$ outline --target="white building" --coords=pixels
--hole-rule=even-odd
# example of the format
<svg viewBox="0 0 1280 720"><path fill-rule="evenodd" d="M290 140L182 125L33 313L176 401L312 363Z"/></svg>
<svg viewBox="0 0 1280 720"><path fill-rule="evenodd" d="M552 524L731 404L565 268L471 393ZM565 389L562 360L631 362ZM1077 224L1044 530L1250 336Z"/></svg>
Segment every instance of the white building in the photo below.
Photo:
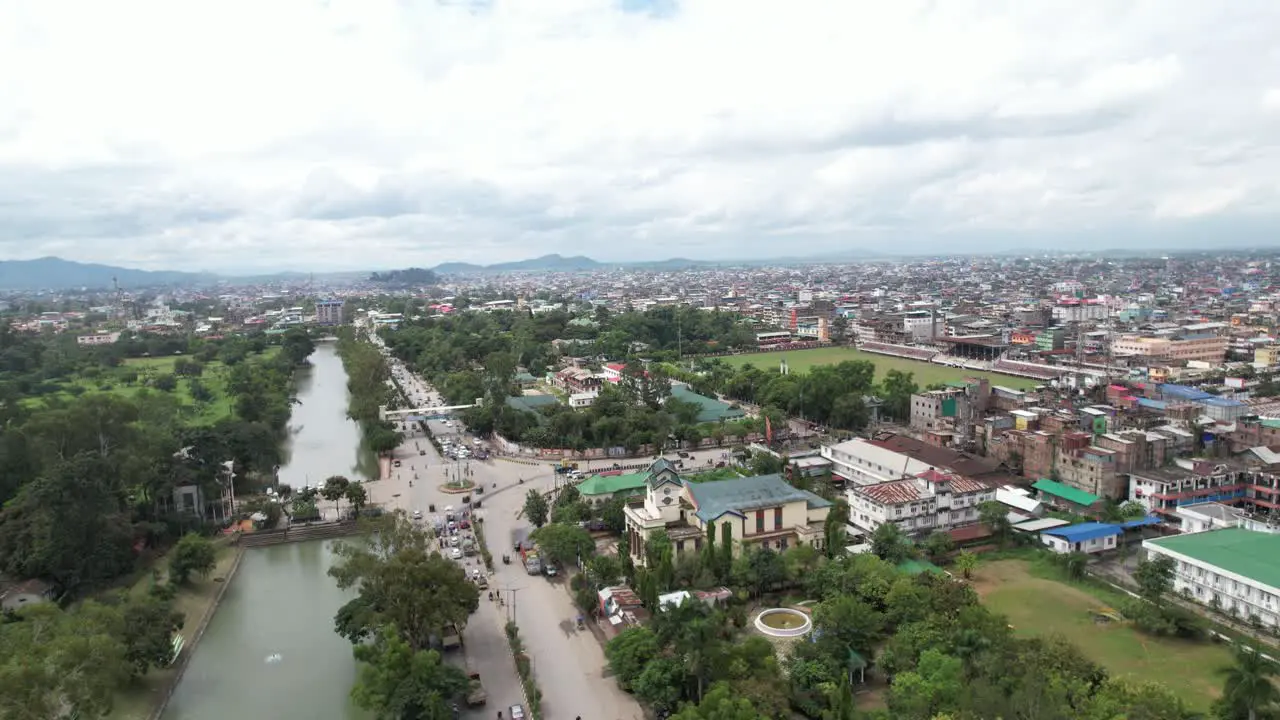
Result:
<svg viewBox="0 0 1280 720"><path fill-rule="evenodd" d="M568 404L571 408L580 409L590 407L598 396L598 391L574 393L568 396Z"/></svg>
<svg viewBox="0 0 1280 720"><path fill-rule="evenodd" d="M1162 555L1175 561L1174 589L1185 597L1232 614L1244 620L1256 616L1265 627L1280 624L1280 534L1258 532L1237 528L1228 528L1147 540L1142 543L1150 558Z"/></svg>
<svg viewBox="0 0 1280 720"><path fill-rule="evenodd" d="M1252 531L1273 533L1280 531L1280 527L1249 516L1245 510L1220 503L1207 502L1177 507L1174 514L1181 520L1179 527L1184 533L1194 533L1227 528L1241 528Z"/></svg>
<svg viewBox="0 0 1280 720"><path fill-rule="evenodd" d="M89 335L82 335L77 337L77 343L80 345L95 346L112 344L118 341L121 334L120 332L112 332L108 333L97 333Z"/></svg>
<svg viewBox="0 0 1280 720"><path fill-rule="evenodd" d="M1124 531L1118 526L1105 523L1087 522L1073 525L1053 528L1042 531L1040 535L1042 543L1055 553L1064 554L1075 552L1093 554L1115 549L1117 545L1117 539Z"/></svg>
<svg viewBox="0 0 1280 720"><path fill-rule="evenodd" d="M978 505L995 499L995 489L979 481L929 468L914 477L875 484L850 487L846 491L850 512L850 520L856 528L870 534L885 522L895 522L905 534L927 533L977 523L979 519Z"/></svg>
<svg viewBox="0 0 1280 720"><path fill-rule="evenodd" d="M864 439L856 438L845 442L821 447L821 456L832 462L832 473L858 485L870 485L914 477L926 471L939 469L903 454L880 447Z"/></svg>

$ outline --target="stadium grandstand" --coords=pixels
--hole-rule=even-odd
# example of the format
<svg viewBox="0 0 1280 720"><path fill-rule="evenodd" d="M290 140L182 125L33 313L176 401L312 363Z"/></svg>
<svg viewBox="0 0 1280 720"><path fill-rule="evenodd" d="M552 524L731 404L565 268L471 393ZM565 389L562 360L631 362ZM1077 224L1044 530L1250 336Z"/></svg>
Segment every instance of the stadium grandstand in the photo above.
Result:
<svg viewBox="0 0 1280 720"><path fill-rule="evenodd" d="M858 349L867 352L923 361L931 361L940 352L933 348L911 346L874 342L866 342L858 345Z"/></svg>

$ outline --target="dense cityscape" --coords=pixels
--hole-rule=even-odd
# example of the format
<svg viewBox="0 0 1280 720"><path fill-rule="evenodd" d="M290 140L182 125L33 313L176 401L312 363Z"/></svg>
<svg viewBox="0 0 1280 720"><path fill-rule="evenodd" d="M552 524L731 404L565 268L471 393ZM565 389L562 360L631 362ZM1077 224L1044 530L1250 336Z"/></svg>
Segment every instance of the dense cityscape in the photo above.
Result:
<svg viewBox="0 0 1280 720"><path fill-rule="evenodd" d="M1276 333L1280 261L1263 251L1224 255L961 257L837 264L585 267L587 259L541 258L514 269L463 267L124 286L115 275L97 285L5 291L0 339L4 423L0 552L7 673L2 707L12 717L92 717L203 716L185 688L228 660L200 654L239 633L217 623L224 613L277 615L305 596L318 600L288 633L319 636L299 649L277 636L243 672L307 675L306 659L349 656L353 703L381 717L481 717L497 705L513 717L988 717L1243 717L1255 701L1232 690L1248 672L1265 679L1278 633L1280 346ZM274 551L321 547L317 581L269 579ZM264 716L289 717L291 698L252 696ZM367 544L334 540L377 532Z"/></svg>
<svg viewBox="0 0 1280 720"><path fill-rule="evenodd" d="M635 0L283 0L270 2L0 2L0 720L1280 720L1280 2L1114 2Z"/></svg>

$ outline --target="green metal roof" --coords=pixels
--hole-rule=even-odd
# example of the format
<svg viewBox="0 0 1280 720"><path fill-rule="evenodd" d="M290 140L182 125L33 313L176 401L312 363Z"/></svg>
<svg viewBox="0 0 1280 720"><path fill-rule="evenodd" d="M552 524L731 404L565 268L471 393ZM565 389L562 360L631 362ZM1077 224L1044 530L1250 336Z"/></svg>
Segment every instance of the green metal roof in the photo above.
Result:
<svg viewBox="0 0 1280 720"><path fill-rule="evenodd" d="M1264 419L1259 422L1264 427L1274 429L1280 428L1280 419Z"/></svg>
<svg viewBox="0 0 1280 720"><path fill-rule="evenodd" d="M735 408L724 402L695 393L684 385L672 385L671 396L681 401L694 403L700 406L700 410L697 419L697 423L705 423L716 422L744 417L745 413L739 408Z"/></svg>
<svg viewBox="0 0 1280 720"><path fill-rule="evenodd" d="M1276 589L1280 589L1280 534L1253 531L1237 528L1222 529L1149 540L1151 545L1177 553Z"/></svg>
<svg viewBox="0 0 1280 720"><path fill-rule="evenodd" d="M559 400L555 396L539 394L527 395L507 397L505 401L507 405L516 409L533 413L541 420L543 416L537 412L538 408L558 404Z"/></svg>
<svg viewBox="0 0 1280 720"><path fill-rule="evenodd" d="M643 490L646 484L648 473L644 472L633 473L611 476L603 476L597 475L588 478L577 486L579 493L584 496L613 495L624 491Z"/></svg>
<svg viewBox="0 0 1280 720"><path fill-rule="evenodd" d="M1050 479L1039 479L1032 487L1041 492L1049 494L1082 506L1088 507L1099 501L1099 497L1092 494Z"/></svg>

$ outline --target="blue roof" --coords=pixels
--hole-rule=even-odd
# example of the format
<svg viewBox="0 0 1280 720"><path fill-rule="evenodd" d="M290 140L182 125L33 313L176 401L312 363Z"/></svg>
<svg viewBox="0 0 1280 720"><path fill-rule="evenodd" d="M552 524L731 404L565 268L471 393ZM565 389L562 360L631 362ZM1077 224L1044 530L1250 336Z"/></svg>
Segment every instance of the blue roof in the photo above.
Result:
<svg viewBox="0 0 1280 720"><path fill-rule="evenodd" d="M1217 397L1210 397L1200 400L1201 404L1219 407L1241 407L1245 405L1243 402L1233 399Z"/></svg>
<svg viewBox="0 0 1280 720"><path fill-rule="evenodd" d="M1069 542L1075 543L1122 534L1121 528L1112 524L1093 522L1088 522L1041 531L1042 533L1063 538Z"/></svg>
<svg viewBox="0 0 1280 720"><path fill-rule="evenodd" d="M1127 521L1120 524L1120 527L1126 530L1139 527L1156 525L1160 523L1161 519L1157 516L1153 515L1147 515L1146 517L1138 519Z"/></svg>
<svg viewBox="0 0 1280 720"><path fill-rule="evenodd" d="M779 506L790 502L805 501L809 508L830 507L832 503L812 493L791 486L778 474L766 475L701 483L692 483L685 485L697 508L695 515L706 523L728 513L742 515L747 511Z"/></svg>
<svg viewBox="0 0 1280 720"><path fill-rule="evenodd" d="M1159 389L1162 395L1168 397L1173 397L1185 400L1198 400L1213 397L1210 394L1196 388L1188 386L1175 384L1166 383L1159 385Z"/></svg>
<svg viewBox="0 0 1280 720"><path fill-rule="evenodd" d="M1160 401L1143 398L1138 398L1138 406L1160 410L1166 409L1167 403Z"/></svg>

